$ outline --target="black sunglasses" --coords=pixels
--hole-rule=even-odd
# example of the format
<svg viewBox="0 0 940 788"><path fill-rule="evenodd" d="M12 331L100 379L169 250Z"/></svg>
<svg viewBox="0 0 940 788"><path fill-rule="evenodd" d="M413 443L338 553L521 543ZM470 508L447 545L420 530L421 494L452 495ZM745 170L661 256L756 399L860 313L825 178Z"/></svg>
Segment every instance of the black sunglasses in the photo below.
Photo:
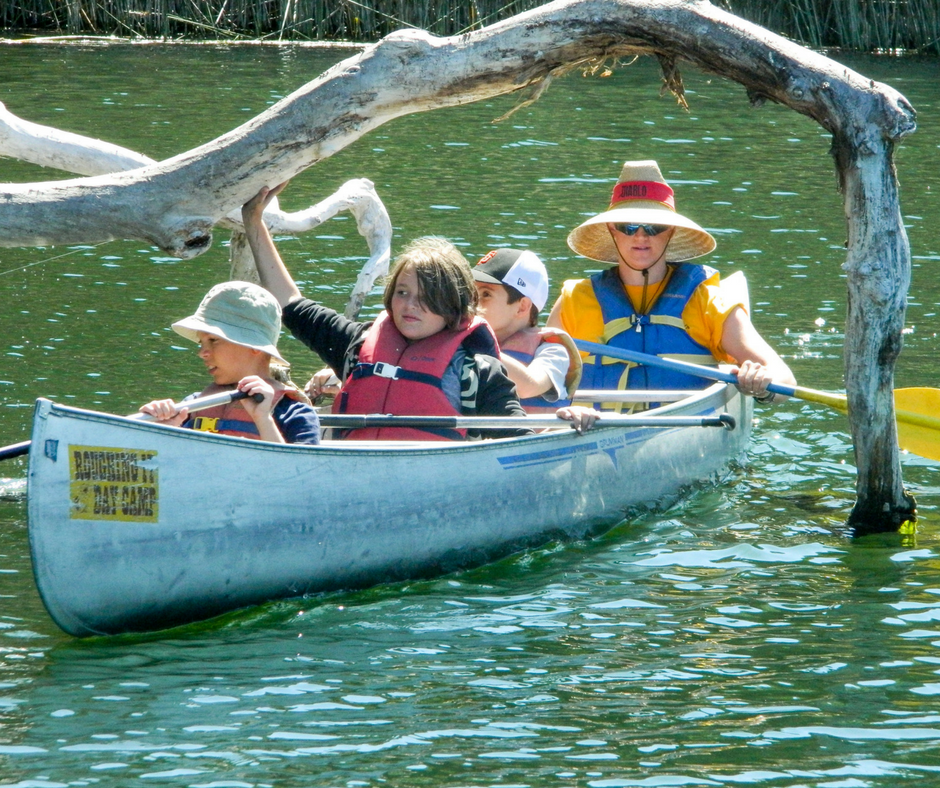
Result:
<svg viewBox="0 0 940 788"><path fill-rule="evenodd" d="M628 236L634 236L641 227L647 236L655 236L671 228L667 225L645 224L612 223L611 225L615 231L622 233Z"/></svg>

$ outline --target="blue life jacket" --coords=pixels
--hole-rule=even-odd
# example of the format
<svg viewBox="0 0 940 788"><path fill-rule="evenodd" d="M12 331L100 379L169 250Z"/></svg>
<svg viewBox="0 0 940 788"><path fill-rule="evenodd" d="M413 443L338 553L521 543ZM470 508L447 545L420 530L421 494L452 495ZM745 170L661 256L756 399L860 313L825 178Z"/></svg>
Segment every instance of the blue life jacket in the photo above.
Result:
<svg viewBox="0 0 940 788"><path fill-rule="evenodd" d="M697 287L715 273L714 269L698 264L671 263L671 273L664 289L647 314L637 315L615 267L593 275L591 281L595 297L601 308L604 324L604 334L600 342L616 347L704 365L718 365L708 348L691 339L682 318L683 310ZM608 357L591 355L584 362L581 387L591 389L700 389L705 385L702 378L674 371L636 364Z"/></svg>

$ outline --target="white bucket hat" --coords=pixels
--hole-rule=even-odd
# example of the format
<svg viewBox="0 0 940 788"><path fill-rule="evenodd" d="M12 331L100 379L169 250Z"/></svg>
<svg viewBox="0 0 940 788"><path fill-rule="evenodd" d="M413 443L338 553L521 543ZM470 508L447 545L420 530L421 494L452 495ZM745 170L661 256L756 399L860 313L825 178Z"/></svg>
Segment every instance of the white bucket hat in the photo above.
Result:
<svg viewBox="0 0 940 788"><path fill-rule="evenodd" d="M676 228L665 251L665 261L678 262L695 258L709 253L716 248L715 239L695 222L676 212L673 190L665 181L656 162L652 160L625 162L607 210L582 223L569 234L567 241L570 248L584 257L603 262L619 263L620 259L606 223L659 224Z"/></svg>
<svg viewBox="0 0 940 788"><path fill-rule="evenodd" d="M198 333L203 332L225 339L236 344L265 352L283 364L289 366L288 362L281 356L276 347L281 327L281 309L275 297L265 289L255 284L241 281L229 281L214 286L205 296L194 314L172 324L172 329L185 338L198 342Z"/></svg>

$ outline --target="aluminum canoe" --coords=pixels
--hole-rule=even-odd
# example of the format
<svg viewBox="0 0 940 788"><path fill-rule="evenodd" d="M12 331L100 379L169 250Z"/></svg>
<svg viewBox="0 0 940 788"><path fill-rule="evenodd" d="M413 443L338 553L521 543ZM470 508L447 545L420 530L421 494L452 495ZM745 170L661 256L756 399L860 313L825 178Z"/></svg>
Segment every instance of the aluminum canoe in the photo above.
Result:
<svg viewBox="0 0 940 788"><path fill-rule="evenodd" d="M33 566L39 593L54 622L75 636L158 630L270 600L434 575L484 563L558 537L581 537L619 522L631 507L667 500L692 483L712 478L745 449L750 431L752 401L721 383L655 410L659 415L732 416L737 427L638 427L626 421L580 435L570 428L518 438L469 442L326 442L318 446L285 446L158 425L39 400L35 410L28 474L28 524Z"/></svg>

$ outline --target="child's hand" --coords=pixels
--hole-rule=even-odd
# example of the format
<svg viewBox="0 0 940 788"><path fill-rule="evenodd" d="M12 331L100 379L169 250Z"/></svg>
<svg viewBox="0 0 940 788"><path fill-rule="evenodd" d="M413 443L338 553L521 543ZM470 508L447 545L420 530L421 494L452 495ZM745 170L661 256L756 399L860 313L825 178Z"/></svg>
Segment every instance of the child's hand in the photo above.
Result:
<svg viewBox="0 0 940 788"><path fill-rule="evenodd" d="M286 181L272 188L266 187L262 187L257 194L244 204L242 208L242 213L243 223L247 226L254 221L260 221L265 209L270 203L287 185L290 181Z"/></svg>
<svg viewBox="0 0 940 788"><path fill-rule="evenodd" d="M166 399L162 400L155 400L140 407L139 412L148 414L160 423L178 426L182 424L188 416L188 408L179 406L171 399Z"/></svg>
<svg viewBox="0 0 940 788"><path fill-rule="evenodd" d="M281 386L273 381L253 375L241 379L237 385L237 389L247 393L249 397L240 401L254 422L262 440L282 443L286 442L273 415L274 398L276 389L281 390ZM263 399L256 403L253 397L259 393Z"/></svg>
<svg viewBox="0 0 940 788"><path fill-rule="evenodd" d="M556 414L559 418L567 421L571 421L574 428L580 435L592 428L598 418L602 417L601 413L595 409L581 406L569 406L558 409Z"/></svg>
<svg viewBox="0 0 940 788"><path fill-rule="evenodd" d="M310 399L315 403L325 396L334 397L338 395L341 387L340 381L331 368L325 368L315 373L308 382L305 387L305 392Z"/></svg>
<svg viewBox="0 0 940 788"><path fill-rule="evenodd" d="M241 379L237 385L237 389L250 395L241 401L246 410L255 422L270 415L273 408L275 390L270 382L256 375L252 375ZM263 398L260 402L256 402L253 398L255 394L261 394Z"/></svg>

